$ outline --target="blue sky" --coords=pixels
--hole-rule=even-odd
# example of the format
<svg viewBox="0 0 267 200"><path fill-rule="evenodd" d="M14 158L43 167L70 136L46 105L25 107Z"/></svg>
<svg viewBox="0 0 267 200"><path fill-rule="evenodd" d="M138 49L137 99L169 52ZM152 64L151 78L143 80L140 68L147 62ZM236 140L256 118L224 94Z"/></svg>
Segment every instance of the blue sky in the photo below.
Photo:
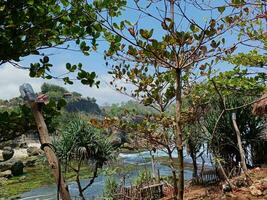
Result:
<svg viewBox="0 0 267 200"><path fill-rule="evenodd" d="M50 59L54 65L53 72L56 75L62 74L66 72L65 65L68 62L75 64L81 62L87 70L96 72L101 82L100 89L84 86L77 81L72 85L64 85L62 81L56 80L48 80L29 78L27 70L16 69L5 63L0 69L0 98L7 99L20 95L18 89L21 84L25 82L31 83L36 91L40 91L41 84L45 82L56 84L66 87L68 90L80 92L84 96L95 97L98 103L102 105L106 103L110 104L129 100L129 97L120 94L113 89L107 84L112 79L107 73L108 69L103 58L103 51L107 46L105 42L101 41L99 43L100 48L99 48L98 52L94 52L89 56L84 56L83 53L56 49L51 49L43 52L50 55L51 53ZM158 30L159 24L143 14L140 19L141 25L146 28L153 28L155 29L154 33L156 38L161 36L162 32ZM189 9L190 17L196 21L205 21L205 17L210 15L210 12L202 13L192 7L188 7L187 10ZM135 21L139 15L134 10L127 8L123 13L122 18L126 18L130 21ZM29 56L22 58L20 64L23 66L28 67L31 62L39 61L39 56ZM76 44L70 43L71 48L77 48ZM129 7L133 7L132 1L129 1ZM231 37L227 38L230 42L234 42ZM222 69L227 67L224 63L221 67ZM177 21L179 21L180 16L176 16ZM151 12L157 12L154 8ZM182 24L183 28L188 28L183 24Z"/></svg>

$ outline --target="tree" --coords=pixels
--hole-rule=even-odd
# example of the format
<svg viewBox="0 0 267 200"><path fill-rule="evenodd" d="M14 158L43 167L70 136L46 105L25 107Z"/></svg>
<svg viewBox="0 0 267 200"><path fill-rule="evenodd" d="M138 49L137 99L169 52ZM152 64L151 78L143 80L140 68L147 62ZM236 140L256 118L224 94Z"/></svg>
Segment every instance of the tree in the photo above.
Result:
<svg viewBox="0 0 267 200"><path fill-rule="evenodd" d="M103 137L101 130L95 128L88 124L88 122L84 120L78 118L70 122L62 131L59 139L54 142L56 149L58 155L60 159L66 166L76 173L76 182L78 186L79 191L79 195L81 199L85 200L84 191L90 187L93 183L95 179L98 175L98 170L103 167L103 165L113 158L114 150L110 142ZM88 182L84 187L81 184L80 179L82 167L83 165L93 170L92 176ZM77 166L73 161L73 160L77 161Z"/></svg>
<svg viewBox="0 0 267 200"><path fill-rule="evenodd" d="M127 112L133 114L142 115L151 114L155 112L155 111L153 108L146 106L135 100L128 100L130 101L119 103L121 104L115 104L103 106L103 109L106 115L110 117L121 117Z"/></svg>
<svg viewBox="0 0 267 200"><path fill-rule="evenodd" d="M41 92L50 96L51 96L50 93L51 92L55 92L59 94L55 97L59 98L63 97L64 93L68 93L68 91L63 87L57 85L45 83L43 84L42 84L41 88Z"/></svg>
<svg viewBox="0 0 267 200"><path fill-rule="evenodd" d="M102 27L97 18L96 11L100 12L105 9L114 16L119 15L119 10L120 6L124 5L125 1L121 0L115 2L111 2L106 0L101 2L97 1L89 4L81 0L76 1L70 0L47 0L43 1L25 0L18 1L16 0L5 0L0 2L0 42L1 46L0 55L0 64L9 63L16 67L30 69L30 77L40 77L49 79L54 78L61 78L66 83L73 84L72 80L67 74L63 76L53 75L50 70L52 66L44 50L54 48L66 50L73 50L69 46L74 40L78 46L80 51L87 55L97 48L97 40L101 35ZM92 86L99 85L99 81L95 80L96 76L95 72L88 72L84 70L81 63L74 65L67 63L66 68L69 73L77 72L76 79L80 80L83 84ZM29 67L25 66L21 66L18 62L24 57L38 54L41 58L39 62L33 63ZM86 15L82 14L86 11ZM89 41L90 45L86 42Z"/></svg>
<svg viewBox="0 0 267 200"><path fill-rule="evenodd" d="M10 101L6 103L6 107L0 109L0 121L1 119L0 128L1 134L0 138L0 142L8 141L27 133L36 132L36 125L34 121L32 113L29 107L26 106L21 104L16 103L12 102L15 100L10 100ZM48 129L51 134L55 132L57 124L56 125L56 120L57 118L60 114L60 110L62 106L62 104L56 101L51 101L44 107L43 112L47 125L48 125ZM20 101L24 101L20 98L16 98L16 102L19 100Z"/></svg>
<svg viewBox="0 0 267 200"><path fill-rule="evenodd" d="M205 110L202 116L200 122L205 128L206 136L209 148L214 157L218 157L223 158L227 172L231 171L233 168L238 167L238 162L240 162L240 154L237 145L237 140L234 127L232 121L232 112L236 112L237 116L237 120L236 121L241 134L241 139L246 142L243 143L246 155L246 160L248 160L247 153L250 145L255 145L257 144L256 140L253 141L247 138L251 137L256 139L262 128L262 120L252 115L251 110L251 105L256 102L261 92L265 90L266 86L262 81L264 79L260 79L256 76L253 77L246 74L246 72L236 68L236 69L222 73L215 77L205 84L200 84L195 88L194 93L198 96L202 95L199 102L204 106Z"/></svg>
<svg viewBox="0 0 267 200"><path fill-rule="evenodd" d="M229 20L229 14L223 14L226 7L218 8L217 12L217 16L213 16L204 22L200 22L188 13L197 8L185 1L179 1L171 0L168 6L167 1L149 2L145 5L135 1L133 9L151 20L157 25L156 30L141 28L145 26L139 21L131 24L128 20L124 20L119 23L114 23L114 18L107 16L101 16L105 26L109 31L105 35L110 44L110 48L106 53L107 59L111 58L116 64L111 62L113 78L117 80L131 81L137 89L133 90L139 92L141 98L145 98L144 102L148 105L152 105L156 101L149 96L143 96L143 92L147 95L147 90L155 92L151 95L157 95L162 91L167 91L163 84L156 84L152 81L156 74L171 74L169 82L173 84L170 93L174 96L176 107L176 145L178 150L179 192L178 198L183 200L184 184L183 147L184 142L182 118L182 95L189 94L191 86L197 78L203 79L211 75L213 60L218 61L223 55L232 53L236 48L238 44L231 44L227 48L226 40L223 36L230 29L234 27L240 18L236 18ZM126 91L126 87L122 86L116 88L120 91ZM173 21L177 16L181 21ZM156 11L160 14L155 15ZM157 33L153 34L155 30ZM146 80L142 82L139 80Z"/></svg>

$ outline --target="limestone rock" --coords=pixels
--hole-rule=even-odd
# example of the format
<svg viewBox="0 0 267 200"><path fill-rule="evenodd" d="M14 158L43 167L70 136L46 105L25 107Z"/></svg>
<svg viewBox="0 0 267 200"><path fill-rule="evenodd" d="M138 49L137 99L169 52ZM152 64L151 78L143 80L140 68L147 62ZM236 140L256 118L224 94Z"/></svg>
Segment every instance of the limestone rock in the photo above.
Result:
<svg viewBox="0 0 267 200"><path fill-rule="evenodd" d="M28 146L26 142L22 142L19 144L19 148L28 148Z"/></svg>
<svg viewBox="0 0 267 200"><path fill-rule="evenodd" d="M12 158L14 154L14 150L10 147L4 147L2 152L2 156L4 160L4 161L8 160Z"/></svg>
<svg viewBox="0 0 267 200"><path fill-rule="evenodd" d="M11 167L11 171L13 176L18 176L23 174L23 170L24 166L22 162L23 161L18 161L14 163Z"/></svg>
<svg viewBox="0 0 267 200"><path fill-rule="evenodd" d="M0 172L7 171L5 170L10 170L12 165L13 165L14 161L14 159L9 159L11 160L8 160L4 162L0 162Z"/></svg>
<svg viewBox="0 0 267 200"><path fill-rule="evenodd" d="M33 156L37 156L42 154L42 150L36 147L30 147L28 148L27 149L27 153L29 157Z"/></svg>
<svg viewBox="0 0 267 200"><path fill-rule="evenodd" d="M35 164L37 160L37 158L36 157L32 157L30 158L25 161L23 162L25 163L23 163L25 167L31 167L35 166Z"/></svg>
<svg viewBox="0 0 267 200"><path fill-rule="evenodd" d="M9 178L13 177L12 176L12 174L11 170L5 170L7 171L0 172L0 177Z"/></svg>

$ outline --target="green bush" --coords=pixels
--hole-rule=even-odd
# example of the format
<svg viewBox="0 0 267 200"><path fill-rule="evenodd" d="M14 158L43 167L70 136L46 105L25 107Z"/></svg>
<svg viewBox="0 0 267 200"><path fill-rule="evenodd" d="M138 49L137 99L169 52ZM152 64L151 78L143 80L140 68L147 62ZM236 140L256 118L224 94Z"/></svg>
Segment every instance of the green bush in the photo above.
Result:
<svg viewBox="0 0 267 200"><path fill-rule="evenodd" d="M152 176L151 171L150 171L146 169L145 169L141 171L140 171L137 177L133 180L133 184L135 185L139 185L143 184L148 183L152 180Z"/></svg>
<svg viewBox="0 0 267 200"><path fill-rule="evenodd" d="M104 191L103 195L105 200L115 200L116 198L115 199L114 194L116 194L118 188L118 184L115 179L116 178L110 177L108 178L107 178L105 182Z"/></svg>

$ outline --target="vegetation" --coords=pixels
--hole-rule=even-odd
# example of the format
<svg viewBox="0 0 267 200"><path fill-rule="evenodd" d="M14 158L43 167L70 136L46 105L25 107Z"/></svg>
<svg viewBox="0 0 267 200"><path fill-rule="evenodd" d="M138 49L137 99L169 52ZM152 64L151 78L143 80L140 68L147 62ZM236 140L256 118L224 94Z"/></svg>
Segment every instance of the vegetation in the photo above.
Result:
<svg viewBox="0 0 267 200"><path fill-rule="evenodd" d="M137 177L133 180L133 184L138 186L141 185L146 184L150 182L152 178L152 175L150 171L145 169L141 171L140 171Z"/></svg>
<svg viewBox="0 0 267 200"><path fill-rule="evenodd" d="M66 127L61 133L60 139L55 141L54 145L56 148L57 154L59 158L65 165L76 173L76 182L78 186L79 191L79 195L81 199L85 199L83 193L86 189L92 185L95 179L98 175L98 169L103 167L103 165L112 159L113 149L112 144L105 140L101 134L101 130L96 129L91 126L85 121L81 119L77 119L69 123ZM80 171L83 164L88 166L93 172L93 175L85 186L82 186L80 180ZM77 165L73 165L72 160L77 160Z"/></svg>
<svg viewBox="0 0 267 200"><path fill-rule="evenodd" d="M0 142L6 141L14 139L20 135L29 133L36 132L36 125L31 111L29 107L25 105L21 105L20 103L16 103L16 106L11 106L15 104L14 102L20 102L23 100L20 98L16 98L9 101L5 102L3 108L0 109L0 121L1 119L0 128L1 134L0 138ZM55 122L60 113L59 109L60 110L62 106L61 102L57 101L51 101L44 107L43 111L46 121L48 125L48 128L51 134L55 132L55 128L56 126Z"/></svg>
<svg viewBox="0 0 267 200"><path fill-rule="evenodd" d="M113 200L114 198L114 194L115 194L118 187L118 184L114 178L108 178L105 182L105 186L103 195L105 199L105 200L109 200L109 199Z"/></svg>
<svg viewBox="0 0 267 200"><path fill-rule="evenodd" d="M47 0L39 2L32 0L27 0L19 1L14 0L10 1L1 1L0 8L1 27L0 42L2 46L0 53L0 64L9 63L16 67L29 69L31 77L40 77L48 79L54 78L61 79L68 84L74 84L69 76L61 76L51 73L51 67L53 67L49 60L49 56L44 50L49 49L58 48L68 50L70 42L74 42L79 45L79 49L84 55L88 55L92 50L96 50L97 46L97 39L101 36L102 26L98 19L96 11L107 10L112 16L116 16L120 14L119 7L125 4L125 1L121 0L114 3L109 1L105 1L101 3L87 3L81 0L77 1L59 0L61 1L51 0ZM95 85L99 86L99 81L96 81L96 76L95 72L89 72L84 70L81 63L75 64L66 63L66 72L78 72L76 78L83 84L91 86ZM30 55L36 55L41 58L39 62L32 63L30 67L22 66L17 62ZM80 13L85 13L86 10L86 15L80 15ZM90 45L87 42L89 39Z"/></svg>
<svg viewBox="0 0 267 200"><path fill-rule="evenodd" d="M54 180L50 173L48 168L46 167L34 167L32 168L27 168L26 172L21 176L16 177L12 177L11 179L5 181L1 181L0 193L0 197L3 198L13 197L18 195L24 192L26 192L32 189L40 187L46 185L51 184L55 181ZM38 176L38 179L35 177ZM42 166L42 164L38 165Z"/></svg>
<svg viewBox="0 0 267 200"><path fill-rule="evenodd" d="M50 97L50 102L42 108L50 133L59 130L54 144L59 158L66 167L71 169L75 175L81 199L85 199L83 192L93 184L100 168L113 158L114 147L121 148L127 141L133 148L146 149L152 152L160 149L167 152L169 165L172 173L173 199L184 199L184 152L185 146L193 162L193 178L200 176L197 161L205 151L211 156L214 167L220 169L228 183L233 171L238 168L243 157L240 149L244 149L245 164L252 167L267 163L267 138L261 136L266 125L266 120L252 114L252 105L258 101L262 93L266 93L267 39L266 29L267 5L265 1L252 0L200 1L193 0L147 1L104 0L98 1L82 1L54 0L38 1L28 0L16 1L12 0L0 2L0 64L9 63L16 67L28 69L31 77L54 78L61 79L67 84L73 84L75 79L86 85L99 87L100 83L95 72L90 72L80 63L76 64L66 63L63 75L58 76L52 73L52 64L46 49L56 48L64 50L81 51L85 56L96 50L101 50L111 77L110 85L119 92L133 98L134 101L104 106L102 111L93 97L85 98L80 94L55 85L45 84L41 88L43 93ZM30 109L25 105L19 96L8 101L0 100L0 142L7 141L27 132L37 131ZM84 188L80 183L82 166L89 167L92 177ZM41 59L28 67L23 66L18 62L32 54ZM109 198L116 185L114 180L108 180L106 194ZM241 143L237 137L232 118L233 113L237 115L236 124L240 131ZM140 184L145 180L153 179L153 175L142 173L136 183ZM119 137L111 141L104 132L116 133ZM178 151L178 159L173 159L174 151ZM104 46L99 47L99 39L105 42ZM151 152L152 170L154 159Z"/></svg>
<svg viewBox="0 0 267 200"><path fill-rule="evenodd" d="M87 114L96 115L100 115L101 111L94 98L86 97L88 98L83 98L82 95L76 92L70 92L63 87L51 84L45 83L41 86L41 90L44 94L48 95L49 99L56 100L61 100L63 97L67 102L65 108L67 112L82 112Z"/></svg>

